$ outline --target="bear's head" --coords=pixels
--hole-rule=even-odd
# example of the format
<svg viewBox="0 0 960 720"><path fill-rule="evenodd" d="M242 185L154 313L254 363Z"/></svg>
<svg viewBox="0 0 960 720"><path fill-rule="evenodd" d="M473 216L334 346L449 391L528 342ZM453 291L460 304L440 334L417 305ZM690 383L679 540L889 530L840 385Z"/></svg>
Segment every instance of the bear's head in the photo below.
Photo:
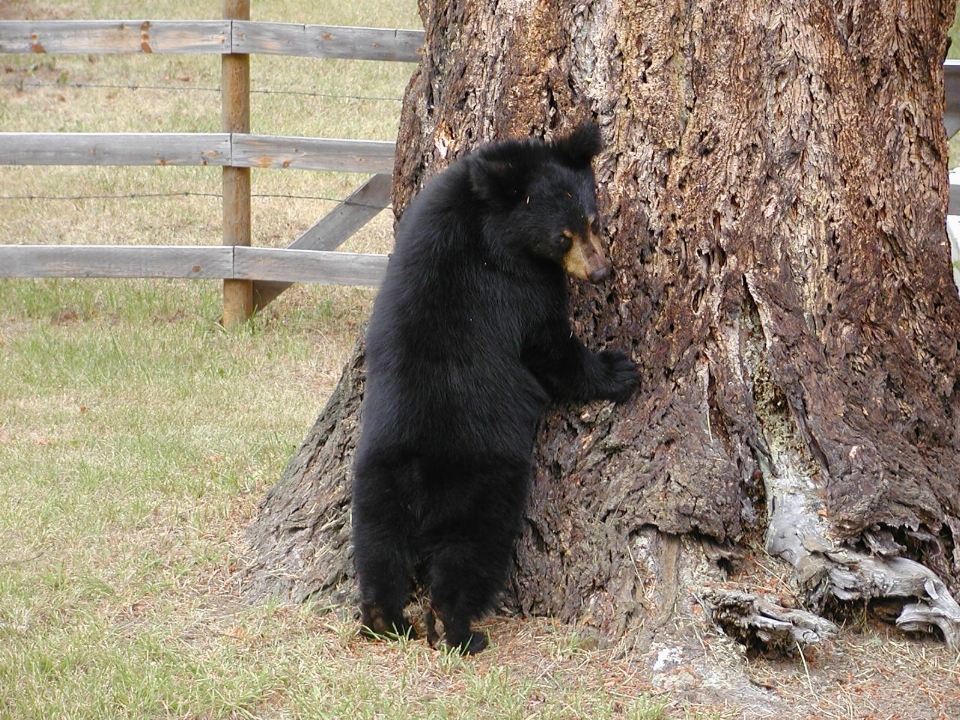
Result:
<svg viewBox="0 0 960 720"><path fill-rule="evenodd" d="M510 140L485 146L470 157L470 181L473 192L486 206L485 223L487 234L505 250L532 254L560 265L571 275L592 282L599 282L610 276L610 265L601 246L594 176L590 161L601 149L600 131L594 123L585 123L568 135L548 143L535 139L522 141Z"/></svg>

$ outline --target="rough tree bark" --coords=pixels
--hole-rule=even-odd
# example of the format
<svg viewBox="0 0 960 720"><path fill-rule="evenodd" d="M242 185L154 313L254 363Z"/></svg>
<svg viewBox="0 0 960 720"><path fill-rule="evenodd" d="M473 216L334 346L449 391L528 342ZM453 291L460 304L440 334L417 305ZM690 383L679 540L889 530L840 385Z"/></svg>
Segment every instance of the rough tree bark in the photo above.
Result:
<svg viewBox="0 0 960 720"><path fill-rule="evenodd" d="M600 124L607 146L596 166L616 276L601 288L574 286L575 323L582 338L631 349L641 369L641 391L625 406L560 407L542 422L535 488L507 605L519 611L580 621L630 650L649 649L697 605L741 641L768 649L816 641L836 629L820 612L854 599L889 598L906 630L937 628L954 648L960 643L960 484L960 300L951 279L944 219L948 192L942 66L954 4L951 0L667 0L497 1L420 0L427 46L405 96L393 200L398 213L426 179L483 140L554 133L590 116ZM355 593L349 545L349 475L364 377L360 345L332 399L251 527L250 593L347 604ZM767 555L792 570L797 604L740 586L739 580L759 575L750 558Z"/></svg>

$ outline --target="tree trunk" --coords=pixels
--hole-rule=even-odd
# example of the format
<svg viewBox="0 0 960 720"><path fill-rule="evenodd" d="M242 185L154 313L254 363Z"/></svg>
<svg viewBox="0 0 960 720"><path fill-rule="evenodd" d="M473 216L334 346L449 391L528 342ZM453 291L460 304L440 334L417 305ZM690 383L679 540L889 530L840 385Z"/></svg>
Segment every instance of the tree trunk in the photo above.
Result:
<svg viewBox="0 0 960 720"><path fill-rule="evenodd" d="M945 217L948 190L942 66L953 1L840 0L813 3L797 0L677 1L585 0L581 2L420 0L427 38L424 56L406 92L393 193L398 213L426 179L483 140L553 134L591 116L600 124L607 147L596 163L600 201L616 277L599 287L574 284L574 326L589 344L630 348L641 369L641 390L628 404L559 408L544 419L536 453L537 477L507 605L519 611L581 621L629 648L644 649L700 604L728 632L761 649L797 647L836 630L816 615L855 599L894 598L905 630L937 628L955 649L960 643L960 512L960 300L951 279ZM250 594L348 604L354 593L348 519L349 479L363 380L361 345L333 397L249 531L254 553ZM783 608L783 599L747 591L777 561L791 568L797 608Z"/></svg>

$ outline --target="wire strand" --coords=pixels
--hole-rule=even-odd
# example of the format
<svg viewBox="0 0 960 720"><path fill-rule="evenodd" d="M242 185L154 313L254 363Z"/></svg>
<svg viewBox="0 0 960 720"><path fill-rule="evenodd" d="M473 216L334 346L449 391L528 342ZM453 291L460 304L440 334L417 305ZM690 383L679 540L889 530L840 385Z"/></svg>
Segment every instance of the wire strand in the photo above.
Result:
<svg viewBox="0 0 960 720"><path fill-rule="evenodd" d="M0 87L12 87L22 91L25 87L38 88L51 87L85 89L149 90L176 91L221 92L221 88L217 87L189 86L166 86L158 85L81 83L77 82L41 82L9 81L0 83ZM304 96L330 99L364 101L401 102L403 98L376 96L365 96L290 90L252 89L250 94Z"/></svg>
<svg viewBox="0 0 960 720"><path fill-rule="evenodd" d="M112 199L168 198L193 196L222 198L222 194L187 191L168 193L136 193L116 194L82 195L0 195L0 201L47 201L66 200L73 201Z"/></svg>
<svg viewBox="0 0 960 720"><path fill-rule="evenodd" d="M117 200L158 198L203 197L222 199L222 194L190 191L164 193L140 193L68 195L0 195L0 201L72 201ZM250 198L287 199L326 202L360 207L387 209L377 204L363 203L344 198L338 198L326 196L311 196L275 193L252 193Z"/></svg>

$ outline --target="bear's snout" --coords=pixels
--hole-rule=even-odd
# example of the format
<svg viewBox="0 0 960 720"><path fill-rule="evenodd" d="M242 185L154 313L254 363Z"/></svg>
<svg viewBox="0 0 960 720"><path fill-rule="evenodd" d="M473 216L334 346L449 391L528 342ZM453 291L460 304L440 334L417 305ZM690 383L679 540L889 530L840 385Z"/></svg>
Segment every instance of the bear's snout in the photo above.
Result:
<svg viewBox="0 0 960 720"><path fill-rule="evenodd" d="M592 283L599 283L610 277L612 271L611 266L604 254L601 246L599 237L593 233L588 233L586 237L576 235L569 250L563 258L563 267L569 274Z"/></svg>
<svg viewBox="0 0 960 720"><path fill-rule="evenodd" d="M608 263L606 266L593 271L588 278L591 283L599 283L604 281L610 277L611 273L611 267Z"/></svg>

